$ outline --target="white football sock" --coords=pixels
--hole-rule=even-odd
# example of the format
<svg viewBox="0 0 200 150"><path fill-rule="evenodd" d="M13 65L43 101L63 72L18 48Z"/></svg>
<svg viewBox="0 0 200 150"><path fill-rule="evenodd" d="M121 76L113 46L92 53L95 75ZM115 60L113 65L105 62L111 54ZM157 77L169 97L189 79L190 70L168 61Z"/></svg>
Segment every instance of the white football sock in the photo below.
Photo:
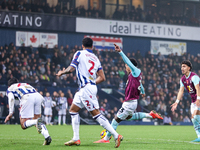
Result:
<svg viewBox="0 0 200 150"><path fill-rule="evenodd" d="M63 115L63 124L66 124L66 115Z"/></svg>
<svg viewBox="0 0 200 150"><path fill-rule="evenodd" d="M48 118L49 117L45 116L45 120L46 124L50 124L48 122Z"/></svg>
<svg viewBox="0 0 200 150"><path fill-rule="evenodd" d="M50 119L48 121L50 125L51 121L52 117L50 115L48 119Z"/></svg>
<svg viewBox="0 0 200 150"><path fill-rule="evenodd" d="M146 118L154 118L148 113L146 113Z"/></svg>
<svg viewBox="0 0 200 150"><path fill-rule="evenodd" d="M24 122L24 126L27 128L32 126L35 125L36 125L37 121L37 119L32 119L34 120L28 120Z"/></svg>
<svg viewBox="0 0 200 150"><path fill-rule="evenodd" d="M113 117L113 119L111 125L112 126L114 130L116 130L119 124ZM111 136L111 134L108 130L107 133L105 137L104 136L104 140L109 140Z"/></svg>
<svg viewBox="0 0 200 150"><path fill-rule="evenodd" d="M42 130L41 134L42 132L42 134L45 138L49 137L49 134L47 129L45 125L43 124L41 124Z"/></svg>
<svg viewBox="0 0 200 150"><path fill-rule="evenodd" d="M108 121L102 114L99 114L95 116L92 118L99 122L100 125L108 131L114 136L114 139L117 139L119 134L115 131Z"/></svg>
<svg viewBox="0 0 200 150"><path fill-rule="evenodd" d="M76 113L70 112L72 124L73 132L74 132L73 135L73 140L75 140L75 141L80 139L79 136L79 132L80 118L78 113Z"/></svg>
<svg viewBox="0 0 200 150"><path fill-rule="evenodd" d="M61 124L61 115L59 115L58 119L58 123Z"/></svg>

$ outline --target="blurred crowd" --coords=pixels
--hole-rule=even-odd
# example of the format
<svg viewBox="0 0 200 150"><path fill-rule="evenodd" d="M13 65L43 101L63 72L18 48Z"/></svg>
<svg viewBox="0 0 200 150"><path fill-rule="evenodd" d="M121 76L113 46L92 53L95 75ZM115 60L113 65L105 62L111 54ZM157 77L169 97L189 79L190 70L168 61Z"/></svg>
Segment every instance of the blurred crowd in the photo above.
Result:
<svg viewBox="0 0 200 150"><path fill-rule="evenodd" d="M36 49L29 47L22 46L17 49L13 43L8 44L10 45L0 46L0 85L6 86L8 80L14 76L19 79L20 82L25 82L30 84L37 88L38 87L49 87L68 88L72 87L77 88L77 80L75 72L70 74L59 77L55 75L59 70L69 65L75 52L81 49L81 46L76 45L72 47L68 45L59 47L56 45L51 49L42 45ZM186 53L179 57L177 53L166 56L160 54L156 55L152 55L149 50L145 55L141 55L140 50L138 50L131 53L125 53L129 57L137 58L138 66L142 71L143 78L142 83L145 89L146 97L139 99L139 106L138 111L155 110L163 115L170 116L173 121L182 121L188 119L190 116L190 96L186 91L182 100L179 104L176 112L172 113L170 106L176 99L177 92L178 92L181 75L180 65L182 61L187 59L191 61L193 65L193 71L200 75L200 70L198 69L200 65L200 60L199 56L194 56ZM98 57L102 64L105 74L107 80L99 85L99 88L111 88L123 94L128 76L125 70L125 65L120 55L111 49L109 50L99 51L94 48L94 52ZM101 113L102 112L107 118L112 119L118 108L111 108L109 104L109 99L99 99ZM2 94L0 94L0 105L7 107L7 102ZM88 112L85 111L84 115L89 116ZM65 97L69 98L68 94L63 91L65 93ZM72 101L73 93L72 93L70 97ZM123 103L123 97L119 99ZM43 91L44 96L47 91ZM52 97L54 93L50 93ZM68 105L69 107L71 102L70 101Z"/></svg>
<svg viewBox="0 0 200 150"><path fill-rule="evenodd" d="M200 21L197 19L199 18L189 17L189 15L185 15L173 14L173 13L170 15L165 12L164 13L160 11L158 12L151 10L146 11L141 8L139 4L137 8L136 9L133 5L132 7L130 11L129 11L126 9L116 9L113 15L112 14L112 19L120 20L124 20L142 22L156 23L165 24L179 25L190 26L200 26Z"/></svg>
<svg viewBox="0 0 200 150"><path fill-rule="evenodd" d="M67 4L62 5L59 3L55 6L51 6L47 3L41 1L40 3L36 2L29 3L27 2L16 2L13 0L3 0L3 1L0 6L0 9L4 11L16 11L31 12L44 13L59 14L75 16L83 17L96 18L103 18L107 19L124 20L133 21L144 22L157 23L166 24L183 25L196 26L200 26L200 23L199 18L195 18L187 14L187 13L183 15L175 14L170 14L170 15L165 12L149 10L143 10L139 4L137 8L136 9L133 5L129 10L126 6L122 9L116 8L116 9L114 13L107 16L99 9L94 7L92 8L85 9L83 5L80 6L75 8L71 7L72 8L68 8Z"/></svg>

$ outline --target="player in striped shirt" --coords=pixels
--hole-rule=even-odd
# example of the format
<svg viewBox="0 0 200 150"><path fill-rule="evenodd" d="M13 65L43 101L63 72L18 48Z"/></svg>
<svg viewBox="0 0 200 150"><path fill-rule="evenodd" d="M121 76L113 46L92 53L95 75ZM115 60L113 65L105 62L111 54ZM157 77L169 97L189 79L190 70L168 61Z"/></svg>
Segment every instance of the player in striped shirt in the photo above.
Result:
<svg viewBox="0 0 200 150"><path fill-rule="evenodd" d="M19 81L15 78L13 78L8 81L8 85L7 94L9 105L9 114L6 118L4 122L7 123L5 122L9 121L13 114L14 110L14 106L15 98L17 98L20 102L20 120L21 128L25 130L26 129L30 127L35 125L37 129L38 133L42 133L42 134L45 138L44 144L42 145L50 145L50 144L52 140L45 125L43 123L42 125L41 112L41 103L43 102L44 98L30 85L26 83L19 83Z"/></svg>
<svg viewBox="0 0 200 150"><path fill-rule="evenodd" d="M78 79L79 87L79 91L75 94L72 105L71 106L69 111L71 116L72 122L72 126L74 133L73 139L65 143L65 145L80 145L79 130L80 118L78 112L84 107L88 110L96 121L113 135L115 140L115 148L119 147L121 142L123 138L123 136L119 135L112 127L106 118L100 113L98 101L96 96L97 94L97 88L96 84L98 84L104 81L105 80L105 76L99 60L95 55L92 50L93 46L93 40L87 37L82 40L82 46L83 50L79 51L76 52L70 65L67 69L64 68L63 70L58 72L57 75L59 76L70 73L76 70L76 74Z"/></svg>

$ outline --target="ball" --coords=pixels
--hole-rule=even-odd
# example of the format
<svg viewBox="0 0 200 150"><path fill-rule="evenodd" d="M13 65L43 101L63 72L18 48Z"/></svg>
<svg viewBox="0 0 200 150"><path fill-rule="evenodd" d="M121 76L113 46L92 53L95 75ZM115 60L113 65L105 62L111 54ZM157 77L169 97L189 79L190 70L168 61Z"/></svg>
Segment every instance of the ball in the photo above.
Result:
<svg viewBox="0 0 200 150"><path fill-rule="evenodd" d="M107 132L107 130L105 129L103 130L102 130L100 134L100 138L102 139L106 136Z"/></svg>

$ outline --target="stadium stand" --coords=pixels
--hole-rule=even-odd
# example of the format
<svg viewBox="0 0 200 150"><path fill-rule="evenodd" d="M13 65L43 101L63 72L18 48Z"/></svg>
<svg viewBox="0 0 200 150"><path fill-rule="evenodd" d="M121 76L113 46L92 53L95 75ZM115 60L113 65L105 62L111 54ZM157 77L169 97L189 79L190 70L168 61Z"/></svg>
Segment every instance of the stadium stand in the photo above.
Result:
<svg viewBox="0 0 200 150"><path fill-rule="evenodd" d="M69 65L71 59L73 55L79 48L76 46L66 49L59 48L56 46L47 54L40 54L41 48L30 50L30 47L23 47L16 48L12 42L10 45L0 46L0 71L1 69L0 80L1 86L6 90L8 80L14 76L19 78L20 82L25 82L29 83L45 94L45 90L51 93L52 97L54 91L60 91L65 92L70 104L77 87L77 79L75 74L71 74L60 77L61 78L55 76L56 72L63 67ZM143 73L143 83L146 93L146 98L139 98L139 104L138 111L147 111L153 109L164 115L166 113L172 117L172 121L181 121L191 115L189 109L190 104L189 102L190 98L186 91L183 100L180 104L175 114L171 113L170 106L176 99L176 95L179 87L180 71L180 62L185 59L189 59L194 65L194 72L199 73L198 67L200 66L199 56L194 56L189 54L185 54L182 56L178 56L177 54L173 54L166 56L159 54L156 56L147 52L143 58L139 50L136 53L132 52L133 54L127 53L127 56L136 58ZM123 94L127 76L122 59L113 50L97 51L93 50L100 59L106 75L107 81L99 85L100 89L107 88L112 89L114 94L111 95L107 94L101 90L101 97L99 98L100 108L101 111L107 118L111 120L118 110L114 106L120 106L120 104L123 100ZM7 102L6 98L1 93L0 102L1 106L4 106L2 117L5 117L8 111ZM86 113L84 113L82 117L92 117ZM118 105L111 103L118 101ZM66 89L69 89L68 94ZM17 104L15 109L18 109ZM106 97L110 95L110 97Z"/></svg>
<svg viewBox="0 0 200 150"><path fill-rule="evenodd" d="M156 23L167 24L195 26L200 26L200 24L198 16L193 16L191 12L189 12L187 6L184 11L183 9L184 14L180 14L176 13L168 14L169 13L159 11L163 7L167 7L169 4L166 3L165 6L156 6L156 10L152 8L150 9L143 10L139 4L136 9L133 5L131 8L124 7L123 9L116 8L113 14L109 15L106 16L103 11L95 7L91 8L85 9L83 5L81 5L77 7L72 7L68 8L67 5L59 3L55 6L50 6L49 4L42 1L40 2L33 1L29 2L22 2L24 1L19 2L17 2L9 0L7 1L2 1L0 8L0 10L7 11L14 11L29 12L40 13L57 14L74 16L92 18L112 19L117 20L135 21L142 22L147 22ZM181 1L180 3L179 1L180 5L182 5ZM174 9L178 9L175 7L174 5ZM173 8L173 5L170 7Z"/></svg>
<svg viewBox="0 0 200 150"><path fill-rule="evenodd" d="M7 81L14 76L18 78L21 82L25 82L29 83L38 89L43 94L48 91L55 100L59 95L59 91L64 92L70 106L75 92L77 88L77 79L75 73L59 77L54 76L61 68L69 65L73 56L76 51L81 49L81 45L71 45L68 42L65 47L56 45L52 49L42 45L37 48L21 46L17 48L11 40L9 45L0 45L0 88L6 90L7 88ZM200 70L198 69L200 65L199 55L194 56L187 53L181 56L174 54L164 56L160 54L156 55L152 55L149 50L144 56L140 54L140 50L131 53L127 53L127 56L136 58L143 73L143 83L146 93L146 97L139 99L138 111L145 111L147 112L153 109L162 114L163 115L167 114L176 122L182 121L189 122L190 111L190 96L185 92L183 99L175 113L171 113L170 106L176 99L177 92L179 87L179 80L181 75L180 68L180 62L186 59L190 60L194 66L193 67L194 72L200 75ZM189 15L183 15L171 14L171 15L153 10L143 10L139 5L128 10L126 8L122 9L116 9L114 13L110 17L105 15L101 10L94 8L86 10L81 4L81 6L68 9L65 5L61 6L58 2L58 6L50 7L46 2L39 3L17 2L8 0L1 3L0 10L5 11L14 11L38 13L60 14L65 15L93 18L100 18L144 22L179 25L190 26L199 26L200 24L199 20ZM117 53L112 50L98 51L94 49L95 54L98 56L104 69L107 80L99 85L100 89L99 93L101 93L99 97L100 110L110 121L117 112L118 108L123 101L124 95L123 95L127 77L123 62ZM0 119L5 117L8 112L7 99L3 94L0 94ZM82 110L81 117L83 118L91 119L91 117L86 110ZM111 89L113 94L108 94L102 89ZM54 116L52 121L56 120L57 113L56 108L54 108ZM19 107L17 103L15 108L17 116ZM13 123L19 123L17 119L12 119ZM56 91L58 95L53 95ZM68 115L68 121L70 120Z"/></svg>

